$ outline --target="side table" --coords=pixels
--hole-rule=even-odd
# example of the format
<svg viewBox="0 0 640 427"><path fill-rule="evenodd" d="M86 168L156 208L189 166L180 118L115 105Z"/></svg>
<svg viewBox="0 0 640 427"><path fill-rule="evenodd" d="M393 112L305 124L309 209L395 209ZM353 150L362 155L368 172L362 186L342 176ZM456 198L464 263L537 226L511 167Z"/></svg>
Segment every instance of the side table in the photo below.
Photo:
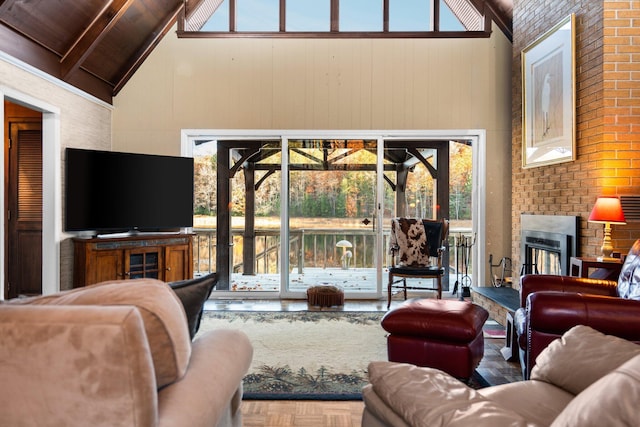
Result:
<svg viewBox="0 0 640 427"><path fill-rule="evenodd" d="M513 361L518 359L519 355L519 348L517 340L517 332L515 327L514 318L514 312L508 311L506 315L506 326L505 343L504 347L500 351L500 352L504 359L508 361Z"/></svg>
<svg viewBox="0 0 640 427"><path fill-rule="evenodd" d="M587 278L586 277L609 280L617 280L622 268L622 260L612 260L600 261L596 258L578 257L570 257L570 276ZM595 269L591 274L589 269Z"/></svg>

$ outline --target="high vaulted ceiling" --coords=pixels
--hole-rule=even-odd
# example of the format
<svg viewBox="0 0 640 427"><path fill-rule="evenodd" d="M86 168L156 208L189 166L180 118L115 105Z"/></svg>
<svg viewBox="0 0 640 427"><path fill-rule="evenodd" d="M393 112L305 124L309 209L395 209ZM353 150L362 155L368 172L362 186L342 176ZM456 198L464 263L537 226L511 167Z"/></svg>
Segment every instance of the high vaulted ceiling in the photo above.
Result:
<svg viewBox="0 0 640 427"><path fill-rule="evenodd" d="M186 3L187 13L203 0L0 0L0 50L20 60L93 95L109 103L134 73L176 21ZM510 39L513 0L471 0L481 12L487 13Z"/></svg>

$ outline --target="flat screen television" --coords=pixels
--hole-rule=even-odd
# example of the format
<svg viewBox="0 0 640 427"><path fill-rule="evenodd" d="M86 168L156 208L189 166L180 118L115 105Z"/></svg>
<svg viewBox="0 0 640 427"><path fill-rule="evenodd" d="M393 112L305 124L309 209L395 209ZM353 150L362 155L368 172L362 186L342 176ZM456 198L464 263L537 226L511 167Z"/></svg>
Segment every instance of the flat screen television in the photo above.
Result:
<svg viewBox="0 0 640 427"><path fill-rule="evenodd" d="M178 231L181 227L193 227L194 173L193 158L67 148L66 152L65 231L95 231L95 233Z"/></svg>

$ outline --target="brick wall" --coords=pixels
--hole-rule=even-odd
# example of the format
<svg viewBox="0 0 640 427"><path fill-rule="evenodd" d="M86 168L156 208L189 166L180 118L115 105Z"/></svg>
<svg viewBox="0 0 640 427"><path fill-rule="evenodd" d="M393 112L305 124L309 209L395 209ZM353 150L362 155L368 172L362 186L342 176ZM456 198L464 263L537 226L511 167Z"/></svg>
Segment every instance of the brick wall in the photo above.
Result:
<svg viewBox="0 0 640 427"><path fill-rule="evenodd" d="M636 23L640 16L640 1L558 0L519 0L514 3L513 38L512 106L513 128L512 165L512 255L514 263L514 275L518 275L521 265L520 242L520 214L570 215L581 217L581 235L580 255L592 256L598 255L603 236L603 224L588 224L587 219L598 194L640 195L640 137L640 108L637 101L640 91L640 26ZM521 51L565 17L575 13L576 107L576 161L525 169L522 168L522 92ZM640 235L640 222L630 222L625 226L613 226L613 246L624 253Z"/></svg>
<svg viewBox="0 0 640 427"><path fill-rule="evenodd" d="M597 184L604 194L633 195L640 197L640 1L604 1L603 21L604 25L603 34L603 136L599 151L603 154L599 159L597 166L601 173ZM614 226L614 245L621 250L629 248L636 239L640 237L640 222L629 222L626 226Z"/></svg>

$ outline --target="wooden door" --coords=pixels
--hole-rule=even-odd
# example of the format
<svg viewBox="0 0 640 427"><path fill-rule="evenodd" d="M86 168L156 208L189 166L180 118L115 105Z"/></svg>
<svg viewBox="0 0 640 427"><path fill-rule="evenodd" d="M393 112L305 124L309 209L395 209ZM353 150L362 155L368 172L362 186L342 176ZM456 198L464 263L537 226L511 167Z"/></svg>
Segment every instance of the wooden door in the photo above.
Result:
<svg viewBox="0 0 640 427"><path fill-rule="evenodd" d="M9 132L7 174L7 210L6 214L7 232L7 271L6 289L8 299L23 295L36 295L42 293L42 129L41 122L8 122Z"/></svg>
<svg viewBox="0 0 640 427"><path fill-rule="evenodd" d="M187 279L192 277L192 274L189 268L191 264L191 256L190 258L191 249L190 245L173 245L165 247L165 256L164 258L165 262L164 281L167 282L177 281Z"/></svg>
<svg viewBox="0 0 640 427"><path fill-rule="evenodd" d="M95 264L90 268L93 270L94 276L89 284L93 284L111 280L120 280L124 278L123 269L123 250L104 250L95 252Z"/></svg>
<svg viewBox="0 0 640 427"><path fill-rule="evenodd" d="M162 252L160 247L145 247L145 248L126 250L124 251L125 265L125 279L151 278L158 279L162 279L161 273L162 257Z"/></svg>

